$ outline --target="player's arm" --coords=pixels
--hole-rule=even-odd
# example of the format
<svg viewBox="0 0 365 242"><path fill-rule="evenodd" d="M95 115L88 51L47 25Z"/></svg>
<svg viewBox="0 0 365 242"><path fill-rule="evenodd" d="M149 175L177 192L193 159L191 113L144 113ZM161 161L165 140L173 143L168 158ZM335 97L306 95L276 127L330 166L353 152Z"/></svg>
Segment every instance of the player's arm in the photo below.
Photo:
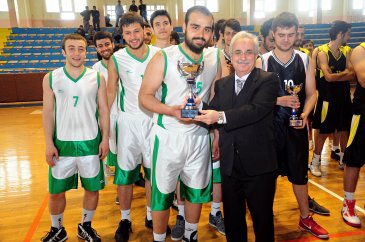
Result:
<svg viewBox="0 0 365 242"><path fill-rule="evenodd" d="M165 62L164 57L162 51L156 53L147 66L144 75L139 93L139 102L141 106L148 110L152 112L166 115L173 116L179 119L181 118L181 111L180 111L183 107L183 105L175 106L169 106L163 103L156 98L155 95L157 91L160 87L164 79L164 66Z"/></svg>
<svg viewBox="0 0 365 242"><path fill-rule="evenodd" d="M226 64L223 52L220 49L219 51L221 52L219 56L221 58L219 59L220 65L218 67L217 73L213 82L212 83L210 90L210 100L212 100L214 96L214 90L215 82L220 79L224 77L229 75L229 71L226 65Z"/></svg>
<svg viewBox="0 0 365 242"><path fill-rule="evenodd" d="M313 66L312 62L309 58L308 70L307 68L306 76L305 89L306 97L304 105L302 114L301 115L302 120L303 118L303 126L298 128L304 128L307 122L307 119L313 109L316 102L316 91L315 78Z"/></svg>
<svg viewBox="0 0 365 242"><path fill-rule="evenodd" d="M357 79L359 83L362 88L365 88L365 50L362 46L358 46L352 51L351 58L351 62L352 64L357 77Z"/></svg>
<svg viewBox="0 0 365 242"><path fill-rule="evenodd" d="M118 83L119 75L116 64L116 60L114 56L114 54L111 58L112 61L109 61L108 66L108 73L107 92L107 102L109 110L110 110L112 106L116 96L116 94L118 87Z"/></svg>
<svg viewBox="0 0 365 242"><path fill-rule="evenodd" d="M344 70L344 71L337 73L332 73L332 72L329 66L327 56L324 52L319 52L318 54L318 58L319 66L323 73L326 80L326 81L331 82L346 81L351 80L353 79L353 75L352 72L347 69Z"/></svg>
<svg viewBox="0 0 365 242"><path fill-rule="evenodd" d="M50 86L50 75L48 72L43 79L42 88L43 86L43 114L42 119L45 139L46 147L46 160L49 166L54 166L55 164L53 159L55 156L57 160L59 159L58 152L54 144L53 139L55 125L54 114L54 94Z"/></svg>
<svg viewBox="0 0 365 242"><path fill-rule="evenodd" d="M317 58L319 51L318 47L317 47L313 50L311 59L312 59L313 70L315 71L317 67ZM315 74L316 76L316 71Z"/></svg>
<svg viewBox="0 0 365 242"><path fill-rule="evenodd" d="M110 123L109 118L110 118L109 114L109 110L107 102L106 85L105 79L103 75L101 73L100 76L100 85L98 91L98 102L99 122L102 134L102 140L99 146L99 155L101 159L104 159L108 153L109 147L108 143L109 139L109 125Z"/></svg>
<svg viewBox="0 0 365 242"><path fill-rule="evenodd" d="M349 52L347 52L346 57L346 65L347 71L348 69L352 76L352 77L353 78L348 80L350 81L356 82L356 76L353 66L351 62L351 58L352 50L351 48Z"/></svg>

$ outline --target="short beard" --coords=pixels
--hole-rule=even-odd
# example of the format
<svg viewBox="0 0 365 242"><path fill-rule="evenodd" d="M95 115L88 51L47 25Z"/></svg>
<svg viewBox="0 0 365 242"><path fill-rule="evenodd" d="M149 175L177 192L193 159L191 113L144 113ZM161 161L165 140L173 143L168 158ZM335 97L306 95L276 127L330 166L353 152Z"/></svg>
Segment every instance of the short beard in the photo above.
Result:
<svg viewBox="0 0 365 242"><path fill-rule="evenodd" d="M144 42L145 41L141 41L140 45L137 47L133 47L128 43L127 42L128 47L135 50L139 49L143 46Z"/></svg>
<svg viewBox="0 0 365 242"><path fill-rule="evenodd" d="M204 38L205 43L206 44L200 47L194 46L193 43L186 39L185 42L187 46L190 50L196 54L201 54L206 46L207 43Z"/></svg>

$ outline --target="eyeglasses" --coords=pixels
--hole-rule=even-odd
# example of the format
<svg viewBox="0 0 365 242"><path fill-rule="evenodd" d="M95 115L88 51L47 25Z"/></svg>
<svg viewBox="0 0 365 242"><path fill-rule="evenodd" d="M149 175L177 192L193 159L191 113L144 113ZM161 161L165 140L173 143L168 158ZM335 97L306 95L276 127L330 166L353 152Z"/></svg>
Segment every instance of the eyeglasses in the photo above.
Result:
<svg viewBox="0 0 365 242"><path fill-rule="evenodd" d="M243 56L241 55L247 56L251 56L256 54L257 53L253 50L248 50L244 51L238 50L234 50L232 54L238 56Z"/></svg>

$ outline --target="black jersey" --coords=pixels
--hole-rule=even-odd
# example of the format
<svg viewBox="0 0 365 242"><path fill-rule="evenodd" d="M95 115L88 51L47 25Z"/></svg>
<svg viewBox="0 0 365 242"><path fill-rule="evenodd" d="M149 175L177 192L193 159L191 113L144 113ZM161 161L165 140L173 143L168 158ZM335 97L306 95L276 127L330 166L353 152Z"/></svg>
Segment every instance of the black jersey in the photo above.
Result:
<svg viewBox="0 0 365 242"><path fill-rule="evenodd" d="M354 95L353 102L353 113L356 114L365 114L365 88L361 87L361 86L358 82L356 88ZM365 42L364 42L360 44L364 49L365 51Z"/></svg>
<svg viewBox="0 0 365 242"><path fill-rule="evenodd" d="M323 71L320 71L320 76L324 81L322 82L323 96L322 94L323 100L330 102L337 101L341 102L343 100L347 99L350 94L350 85L349 81L331 82L327 81L324 76ZM340 48L340 55L336 58L331 51L329 45L322 46L321 51L326 54L328 62L328 66L330 67L332 73L340 73L346 69L346 57L347 53L351 50L350 47L345 46Z"/></svg>
<svg viewBox="0 0 365 242"><path fill-rule="evenodd" d="M275 55L274 51L271 51L262 55L262 69L269 72L273 72L278 74L280 80L280 84L278 92L278 97L283 96L290 95L285 89L286 85L292 86L293 85L302 85L302 90L298 94L299 100L301 105L298 111L299 116L303 111L303 107L305 102L306 96L305 90L306 82L306 72L308 68L309 63L309 59L308 55L304 53L297 50L293 50L292 56L287 63L282 63ZM289 119L291 112L291 108L279 106L276 106L276 120L285 122Z"/></svg>

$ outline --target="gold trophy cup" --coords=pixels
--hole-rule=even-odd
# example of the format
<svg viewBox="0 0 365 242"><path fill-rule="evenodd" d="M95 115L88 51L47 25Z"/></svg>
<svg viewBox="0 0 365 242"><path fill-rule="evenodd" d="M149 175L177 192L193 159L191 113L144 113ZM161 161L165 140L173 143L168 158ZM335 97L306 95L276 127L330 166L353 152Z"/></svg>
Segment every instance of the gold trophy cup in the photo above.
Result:
<svg viewBox="0 0 365 242"><path fill-rule="evenodd" d="M303 121L300 117L299 118L297 113L298 109L296 108L292 108L290 117L289 118L289 126L292 127L299 127L303 125ZM300 85L286 85L285 88L286 92L293 96L297 96L298 94L301 90L303 85L302 86L302 82Z"/></svg>
<svg viewBox="0 0 365 242"><path fill-rule="evenodd" d="M181 110L181 117L184 118L194 118L197 114L198 116L198 108L197 108L194 100L197 94L198 90L196 87L196 83L195 81L196 77L200 75L204 68L204 62L199 63L201 64L193 63L186 63L179 61L178 62L177 67L179 72L186 80L188 87L189 92L188 92L187 96L188 96L187 104L185 105L184 109Z"/></svg>

